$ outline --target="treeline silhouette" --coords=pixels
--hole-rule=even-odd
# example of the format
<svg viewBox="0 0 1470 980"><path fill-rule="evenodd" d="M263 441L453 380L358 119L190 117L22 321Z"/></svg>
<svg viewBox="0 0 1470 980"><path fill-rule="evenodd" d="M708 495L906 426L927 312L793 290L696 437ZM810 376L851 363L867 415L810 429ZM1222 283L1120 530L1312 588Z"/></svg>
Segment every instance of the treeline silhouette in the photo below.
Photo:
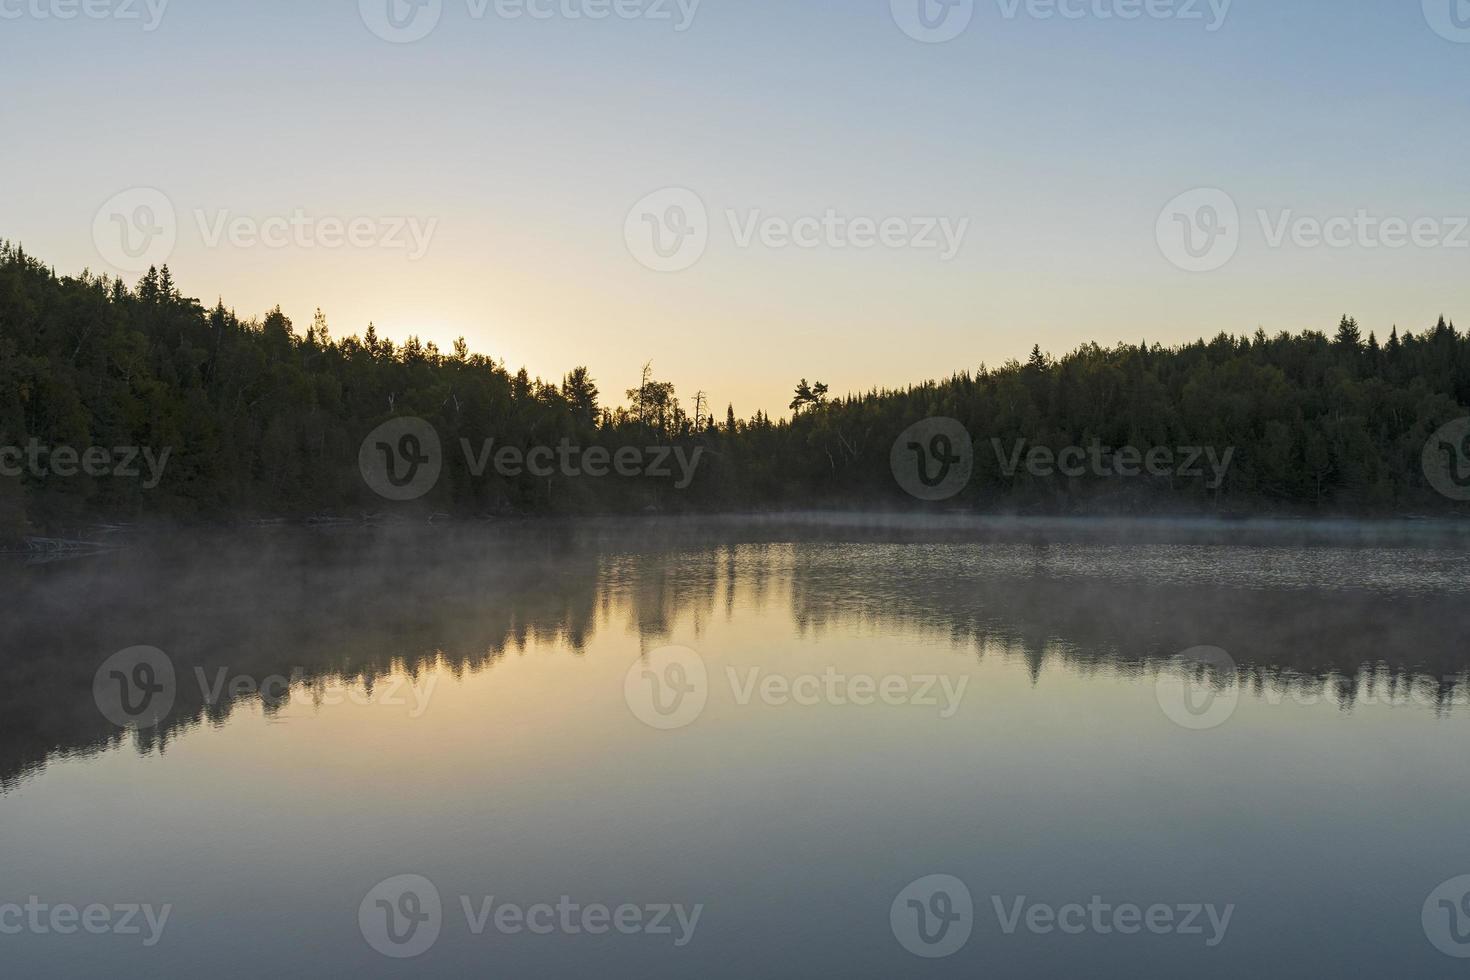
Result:
<svg viewBox="0 0 1470 980"><path fill-rule="evenodd" d="M888 457L896 437L915 421L938 415L961 420L975 438L975 474L964 491L941 507L1006 512L1438 513L1456 506L1429 487L1419 464L1425 440L1443 424L1470 412L1470 341L1445 320L1420 333L1394 329L1383 343L1345 316L1335 332L1218 337L1181 346L1089 344L1057 360L1034 348L1030 358L911 387L830 398L824 382L798 384L789 421L712 410L704 391L683 400L648 368L616 405L582 366L551 383L469 350L462 339L446 352L413 336L399 346L374 330L337 339L320 313L302 332L277 308L259 319L243 319L221 302L209 309L180 292L168 269L150 270L135 287L103 274L62 277L14 244L0 243L0 446L142 446L171 450L162 481L26 472L0 479L0 536L94 520L355 517L386 512L458 515L921 506L895 482ZM481 448L491 438L497 447L674 445L703 450L693 483L681 490L670 477L474 474L460 443ZM1235 447L1229 471L1220 487L1205 476L1037 476L1002 465L1023 438L1028 446ZM364 484L357 455L366 434L396 416L419 416L436 427L444 448L444 472L432 492L412 505L390 505Z"/></svg>

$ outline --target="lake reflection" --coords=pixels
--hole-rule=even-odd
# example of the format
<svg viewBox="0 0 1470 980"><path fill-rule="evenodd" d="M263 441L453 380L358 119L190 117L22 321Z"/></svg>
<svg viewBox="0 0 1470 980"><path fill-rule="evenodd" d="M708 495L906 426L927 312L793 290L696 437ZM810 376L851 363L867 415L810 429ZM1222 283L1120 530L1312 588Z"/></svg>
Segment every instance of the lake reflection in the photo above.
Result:
<svg viewBox="0 0 1470 980"><path fill-rule="evenodd" d="M40 566L0 565L7 610L0 638L0 930L5 902L171 906L157 937L30 929L0 936L5 975L706 976L1030 976L1463 974L1464 962L1435 950L1433 889L1470 869L1466 625L1469 542L1434 532L1241 528L1047 524L820 528L732 522L703 527L658 522L496 530L437 528L128 540L115 552ZM121 730L98 704L148 687L168 688L140 730ZM127 661L112 679L109 656L154 647L173 676ZM1169 909L1172 926L1127 930L1129 907ZM1443 924L1452 945L1470 916L1446 907Z"/></svg>

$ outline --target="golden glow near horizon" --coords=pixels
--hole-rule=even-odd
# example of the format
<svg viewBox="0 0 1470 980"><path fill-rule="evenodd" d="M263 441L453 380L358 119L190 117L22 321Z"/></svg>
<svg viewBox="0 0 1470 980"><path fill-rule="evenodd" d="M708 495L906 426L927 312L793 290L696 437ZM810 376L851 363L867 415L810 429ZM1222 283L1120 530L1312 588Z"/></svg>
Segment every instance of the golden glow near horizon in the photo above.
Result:
<svg viewBox="0 0 1470 980"><path fill-rule="evenodd" d="M474 351L553 383L578 364L590 367L607 405L622 404L624 390L636 384L643 363L652 360L656 377L673 381L687 406L701 390L719 415L731 403L742 418L761 410L782 417L798 378L822 379L839 395L915 383L1026 357L1034 343L1057 355L1087 343L1181 343L1218 334L1334 329L1337 316L1348 310L1383 339L1393 325L1418 331L1433 322L1450 297L1396 303L1397 290L1360 281L1352 292L1361 299L1325 306L1333 287L1300 288L1299 281L1222 298L1180 282L1142 292L1120 283L1037 280L1035 287L981 288L998 277L978 267L949 285L921 273L847 276L837 269L769 276L759 296L712 276L669 291L654 305L662 282L640 268L628 270L629 285L598 290L591 269L578 289L509 273L490 276L468 292L455 293L456 272L417 264L386 277L370 271L354 285L352 269L335 279L319 278L309 260L266 273L263 286L235 276L236 288L218 290L241 315L261 315L278 301L302 333L320 306L336 338L362 334L371 320L380 335L400 344L413 334L447 352L461 335ZM187 292L198 294L185 267L175 259L175 276Z"/></svg>

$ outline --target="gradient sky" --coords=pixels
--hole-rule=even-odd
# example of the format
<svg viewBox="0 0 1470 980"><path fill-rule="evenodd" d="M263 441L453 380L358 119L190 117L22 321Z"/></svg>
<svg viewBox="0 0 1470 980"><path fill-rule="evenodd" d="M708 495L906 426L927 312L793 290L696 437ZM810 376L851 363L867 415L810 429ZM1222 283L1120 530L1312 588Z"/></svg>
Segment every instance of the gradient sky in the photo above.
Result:
<svg viewBox="0 0 1470 980"><path fill-rule="evenodd" d="M302 330L319 305L339 338L375 322L382 335L448 342L462 333L474 348L549 378L586 363L608 396L633 385L645 359L688 400L702 388L719 408L783 412L797 378L824 379L837 393L901 384L1025 356L1034 342L1058 354L1085 341L1181 341L1222 331L1331 329L1344 311L1383 336L1392 324L1419 330L1442 312L1470 323L1470 248L1269 248L1255 212L1450 218L1470 214L1470 46L1438 35L1415 0L1236 0L1217 32L1200 21L1006 18L998 0L978 0L969 29L947 44L918 43L898 28L888 0L704 0L683 34L668 21L471 18L465 0L446 0L438 28L415 44L389 44L368 31L355 0L172 0L151 33L138 20L37 18L31 8L58 0L0 0L0 123L0 232L65 272L112 271L92 235L97 209L127 188L158 187L177 208L178 240L168 260L184 292L257 316L279 302ZM738 248L723 217L726 209L795 218L831 209L853 216L970 218L964 249L948 263L932 251ZM426 256L411 262L401 250L207 246L194 212L263 218L295 211L337 218L407 216L439 222ZM624 218L644 195L671 186L696 190L712 217L708 252L688 271L658 274L637 263L624 240ZM1218 272L1181 272L1161 254L1154 227L1166 202L1195 187L1224 188L1242 212L1240 252Z"/></svg>

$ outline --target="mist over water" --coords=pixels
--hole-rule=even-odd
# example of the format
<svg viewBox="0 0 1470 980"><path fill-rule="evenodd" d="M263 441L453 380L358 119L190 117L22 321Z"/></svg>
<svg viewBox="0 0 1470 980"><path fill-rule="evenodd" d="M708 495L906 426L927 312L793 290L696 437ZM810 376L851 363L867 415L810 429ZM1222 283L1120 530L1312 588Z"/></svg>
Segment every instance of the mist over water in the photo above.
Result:
<svg viewBox="0 0 1470 980"><path fill-rule="evenodd" d="M11 613L0 626L0 827L28 846L0 851L5 895L172 906L155 946L117 936L5 935L5 958L25 976L58 962L128 978L208 968L221 977L285 971L402 975L357 912L397 875L423 876L440 897L436 938L411 961L414 974L445 977L486 970L514 975L894 976L920 966L937 976L1315 973L1376 966L1405 975L1449 975L1419 920L1426 894L1470 863L1462 817L1470 797L1469 765L1450 749L1467 731L1465 598L1470 538L1445 526L912 519L876 514L783 518L230 532L120 537L109 552L56 562L0 564ZM1234 907L1223 934L1126 935L1092 926L1076 935L1026 926L1029 905L1087 903ZM905 887L935 873L959 879L973 895L972 935L956 954L915 960L889 907ZM498 904L555 904L564 897L579 906L682 907L686 930L596 934L559 923L553 936L495 926ZM157 672L116 671L167 689L167 707L122 728L108 715L111 658L138 647L158 650Z"/></svg>

